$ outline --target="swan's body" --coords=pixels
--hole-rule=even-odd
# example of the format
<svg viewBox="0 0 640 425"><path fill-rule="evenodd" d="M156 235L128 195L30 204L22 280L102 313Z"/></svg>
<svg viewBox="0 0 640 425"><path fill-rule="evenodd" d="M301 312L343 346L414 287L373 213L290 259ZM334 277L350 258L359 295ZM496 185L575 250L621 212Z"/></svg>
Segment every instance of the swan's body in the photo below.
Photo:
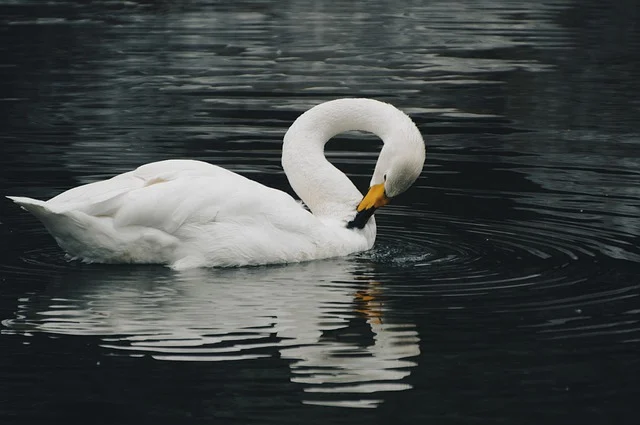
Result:
<svg viewBox="0 0 640 425"><path fill-rule="evenodd" d="M316 106L299 117L285 135L282 162L291 185L310 210L284 192L267 187L220 167L195 160L168 160L148 164L110 179L73 188L45 202L23 197L9 197L40 219L62 248L73 257L92 262L117 263L153 263L168 264L177 269L207 266L235 266L293 262L339 256L370 249L375 242L376 230L372 212L389 198L407 189L420 173L424 162L425 149L422 137L410 118L391 105L368 99L340 99ZM360 130L374 132L385 142L370 185L379 189L375 196L369 194L361 203L362 195L348 178L324 158L324 145L331 137L348 130Z"/></svg>
<svg viewBox="0 0 640 425"><path fill-rule="evenodd" d="M285 192L270 188L220 167L193 160L168 160L148 164L110 179L74 188L46 202L16 197L11 198L40 219L62 248L71 255L88 261L118 263L168 263L177 268L205 266L233 266L270 263L294 262L340 255L370 248L375 238L375 225L373 221L361 231L354 231L338 223L335 217L316 217ZM355 197L352 204L352 212L359 199Z"/></svg>

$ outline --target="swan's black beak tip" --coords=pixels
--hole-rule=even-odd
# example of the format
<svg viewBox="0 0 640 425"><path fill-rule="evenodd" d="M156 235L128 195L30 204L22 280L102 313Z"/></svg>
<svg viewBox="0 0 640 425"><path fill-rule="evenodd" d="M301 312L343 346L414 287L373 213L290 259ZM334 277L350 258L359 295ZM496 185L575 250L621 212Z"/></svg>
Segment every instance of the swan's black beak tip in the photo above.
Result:
<svg viewBox="0 0 640 425"><path fill-rule="evenodd" d="M347 224L347 228L350 229L355 228L359 229L363 229L367 223L369 219L375 212L376 208L371 208L367 209L364 209L358 212L357 213L353 220L349 221Z"/></svg>

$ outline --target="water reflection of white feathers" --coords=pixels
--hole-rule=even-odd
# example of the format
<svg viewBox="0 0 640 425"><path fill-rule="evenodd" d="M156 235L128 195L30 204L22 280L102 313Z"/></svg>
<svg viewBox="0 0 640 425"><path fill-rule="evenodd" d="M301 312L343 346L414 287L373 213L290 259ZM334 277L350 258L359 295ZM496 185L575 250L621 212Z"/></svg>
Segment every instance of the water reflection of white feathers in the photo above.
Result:
<svg viewBox="0 0 640 425"><path fill-rule="evenodd" d="M288 360L292 382L303 385L304 403L358 407L375 407L381 400L379 392L405 390L412 387L405 381L419 354L419 337L414 324L386 319L382 285L369 278L363 266L346 260L331 260L284 266L219 270L197 270L179 274L163 268L82 267L62 276L44 292L20 298L15 318L3 321L3 333L28 333L41 332L60 335L99 336L103 349L135 356L148 355L160 361L235 361L275 356Z"/></svg>

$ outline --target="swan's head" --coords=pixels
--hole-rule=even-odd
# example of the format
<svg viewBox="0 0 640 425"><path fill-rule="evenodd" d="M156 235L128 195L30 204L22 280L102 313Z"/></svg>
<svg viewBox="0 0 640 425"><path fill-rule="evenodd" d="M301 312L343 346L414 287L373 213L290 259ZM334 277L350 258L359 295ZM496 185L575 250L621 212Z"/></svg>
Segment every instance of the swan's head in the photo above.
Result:
<svg viewBox="0 0 640 425"><path fill-rule="evenodd" d="M402 140L385 142L378 159L369 190L357 207L357 213L354 219L348 223L348 228L363 228L376 209L388 204L393 198L404 192L412 185L422 172L425 159L425 144L417 129Z"/></svg>

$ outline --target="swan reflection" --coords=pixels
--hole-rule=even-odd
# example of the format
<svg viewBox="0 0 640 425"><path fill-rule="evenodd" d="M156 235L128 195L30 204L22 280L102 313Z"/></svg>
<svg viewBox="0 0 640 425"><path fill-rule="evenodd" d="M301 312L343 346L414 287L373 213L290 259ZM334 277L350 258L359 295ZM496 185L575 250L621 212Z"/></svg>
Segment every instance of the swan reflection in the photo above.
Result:
<svg viewBox="0 0 640 425"><path fill-rule="evenodd" d="M83 266L60 275L46 291L21 298L14 318L4 320L2 332L28 334L36 332L61 335L98 336L104 350L134 356L150 356L159 361L234 361L273 357L287 360L292 382L302 385L304 403L358 407L374 407L382 401L380 392L411 389L406 380L415 364L414 358L419 355L419 337L414 324L385 318L384 286L369 278L361 264L339 259L284 266L211 270L195 270L179 273L160 267L139 267Z"/></svg>

